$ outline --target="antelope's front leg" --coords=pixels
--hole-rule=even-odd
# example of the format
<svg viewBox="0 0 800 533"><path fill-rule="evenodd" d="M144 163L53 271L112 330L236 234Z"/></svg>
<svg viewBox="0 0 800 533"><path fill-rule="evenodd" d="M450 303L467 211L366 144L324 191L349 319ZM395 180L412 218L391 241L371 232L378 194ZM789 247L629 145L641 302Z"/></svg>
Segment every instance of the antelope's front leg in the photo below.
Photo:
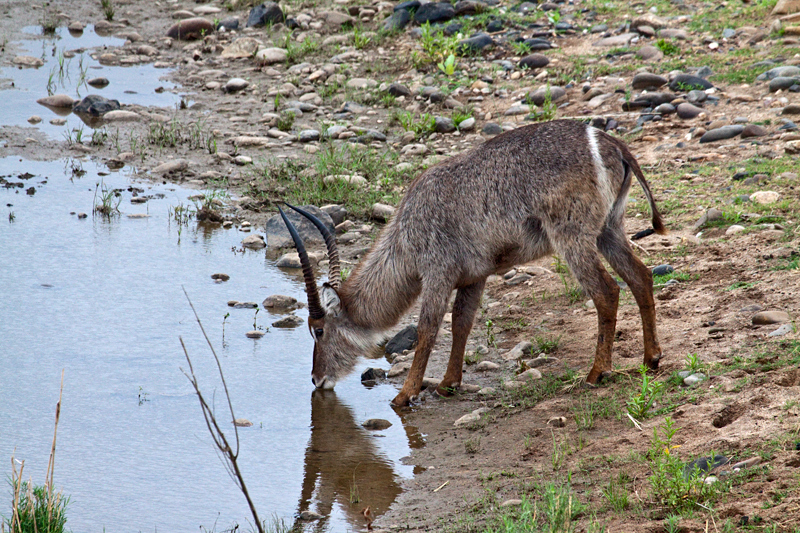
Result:
<svg viewBox="0 0 800 533"><path fill-rule="evenodd" d="M453 307L452 318L452 333L453 337L451 353L447 369L437 389L437 394L446 397L453 395L453 390L461 385L464 353L468 337L473 326L475 316L485 284L484 280L468 286L459 288Z"/></svg>
<svg viewBox="0 0 800 533"><path fill-rule="evenodd" d="M418 326L418 342L411 368L400 392L391 403L395 406L400 407L408 405L412 399L418 396L420 392L429 356L435 344L438 333L444 314L448 292L448 289L432 294L427 294L424 290L421 296L422 304Z"/></svg>

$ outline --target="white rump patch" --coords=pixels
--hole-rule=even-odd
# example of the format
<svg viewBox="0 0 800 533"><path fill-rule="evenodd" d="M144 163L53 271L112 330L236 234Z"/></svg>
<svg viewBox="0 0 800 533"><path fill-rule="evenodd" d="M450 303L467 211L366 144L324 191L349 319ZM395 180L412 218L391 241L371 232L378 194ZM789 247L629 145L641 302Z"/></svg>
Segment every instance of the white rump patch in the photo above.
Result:
<svg viewBox="0 0 800 533"><path fill-rule="evenodd" d="M612 184L609 178L608 171L605 165L600 152L597 134L598 130L591 126L587 126L587 133L590 151L595 168L599 190L606 204L606 211L610 210L616 198L616 195L612 188Z"/></svg>

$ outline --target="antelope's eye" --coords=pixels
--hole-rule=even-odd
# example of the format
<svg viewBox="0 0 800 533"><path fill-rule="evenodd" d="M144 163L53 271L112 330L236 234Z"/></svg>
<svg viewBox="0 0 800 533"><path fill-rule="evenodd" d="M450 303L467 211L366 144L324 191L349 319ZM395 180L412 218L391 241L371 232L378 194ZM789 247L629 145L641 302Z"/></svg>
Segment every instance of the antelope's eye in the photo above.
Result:
<svg viewBox="0 0 800 533"><path fill-rule="evenodd" d="M318 339L322 337L324 332L323 329L324 328L315 328L314 331L314 337Z"/></svg>

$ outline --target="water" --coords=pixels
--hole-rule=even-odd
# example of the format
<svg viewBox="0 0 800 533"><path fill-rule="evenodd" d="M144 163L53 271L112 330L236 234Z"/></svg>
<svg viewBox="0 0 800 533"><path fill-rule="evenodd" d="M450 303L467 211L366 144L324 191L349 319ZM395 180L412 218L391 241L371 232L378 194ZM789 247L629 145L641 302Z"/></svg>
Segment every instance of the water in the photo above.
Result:
<svg viewBox="0 0 800 533"><path fill-rule="evenodd" d="M13 43L19 50L18 55L27 55L41 58L46 63L40 68L26 68L8 67L0 69L0 96L3 102L3 113L0 119L0 125L30 126L26 120L36 114L44 120L35 126L52 138L61 140L68 131L85 127L81 119L67 110L66 125L53 125L48 121L59 116L56 112L36 103L38 99L48 97L48 82L52 82L51 89L54 94L67 94L75 99L80 99L89 94L98 94L106 98L118 100L122 104L133 104L174 108L182 99L173 83L159 79L169 74L170 69L157 69L151 64L141 64L129 66L103 66L89 55L92 50L102 52L104 47L118 47L125 43L124 39L97 35L92 26L88 26L81 35L73 35L65 28L58 28L53 35L42 37L40 27L29 27L23 29L32 39ZM96 88L87 85L81 81L103 76L111 82L105 88ZM63 59L63 69L59 61L65 51L75 51L75 57ZM81 77L82 70L86 75Z"/></svg>
<svg viewBox="0 0 800 533"><path fill-rule="evenodd" d="M54 411L63 369L64 389L55 466L55 482L70 498L67 528L76 531L197 531L199 526L221 530L249 519L247 504L215 454L195 395L181 368L187 368L178 337L185 341L203 392L214 402L223 427L230 438L234 436L214 364L181 287L185 287L219 355L237 416L253 421L253 427L240 429L240 463L249 491L263 519L273 514L291 524L299 511L311 509L328 517L308 527L317 531L361 531L366 525L359 511L368 504L376 515L384 512L400 492L400 481L414 473L399 461L423 441L413 427L405 426L388 404L397 391L389 384L366 389L357 377L366 366L389 366L384 360L363 361L352 375L338 384L335 393L313 393L310 377L312 341L305 324L294 330L270 329L259 341L244 337L253 326L266 327L279 317L262 311L228 308L228 300L260 302L271 293L303 297L302 281L294 272L278 270L264 252L239 251L244 232L217 227L177 226L168 213L195 192L172 185L137 183L121 173L107 174L89 162L30 162L11 157L0 160L0 175L24 188L0 186L0 445L1 475L7 475L11 455L25 460L25 474L42 484L53 434ZM108 187L145 189L140 195L153 196L145 205L130 204L130 191L123 192L122 215L110 220L91 216L95 186L101 178ZM385 418L394 424L386 431L368 432L359 425L368 418ZM10 489L0 491L0 514L9 516ZM230 281L216 284L210 276L218 271L231 275ZM80 164L87 173L79 178L70 169ZM357 492L361 502L350 504L351 491ZM128 218L133 213L149 213L149 218ZM26 171L34 176L25 179L16 177ZM84 220L70 212L90 214Z"/></svg>

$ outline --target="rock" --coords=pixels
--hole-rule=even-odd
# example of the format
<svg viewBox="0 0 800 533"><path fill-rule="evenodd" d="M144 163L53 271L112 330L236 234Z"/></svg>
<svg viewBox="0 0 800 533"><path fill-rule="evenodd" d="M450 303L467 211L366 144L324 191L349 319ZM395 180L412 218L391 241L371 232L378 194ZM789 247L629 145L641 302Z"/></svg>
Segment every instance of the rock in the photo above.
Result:
<svg viewBox="0 0 800 533"><path fill-rule="evenodd" d="M638 34L633 32L623 33L624 34L604 38L592 44L593 46L600 47L625 47L629 46L632 40L638 36Z"/></svg>
<svg viewBox="0 0 800 533"><path fill-rule="evenodd" d="M242 246L246 248L257 249L264 248L266 245L263 238L259 235L250 235L245 237L242 241Z"/></svg>
<svg viewBox="0 0 800 533"><path fill-rule="evenodd" d="M707 223L722 219L725 215L719 209L711 208L695 223L694 228L698 229L702 227Z"/></svg>
<svg viewBox="0 0 800 533"><path fill-rule="evenodd" d="M393 83L387 87L387 92L391 95L397 97L404 96L409 98L412 94L410 89L404 85L399 83Z"/></svg>
<svg viewBox="0 0 800 533"><path fill-rule="evenodd" d="M757 137L763 136L768 134L767 129L762 126L754 124L750 124L745 126L740 135L742 139L746 138Z"/></svg>
<svg viewBox="0 0 800 533"><path fill-rule="evenodd" d="M409 325L404 328L393 337L385 346L385 353L390 355L397 353L401 353L406 350L412 350L416 345L418 340L417 325Z"/></svg>
<svg viewBox="0 0 800 533"><path fill-rule="evenodd" d="M550 418L547 422L547 426L548 425L553 427L562 428L566 426L566 418L562 416L558 416L560 417L554 417Z"/></svg>
<svg viewBox="0 0 800 533"><path fill-rule="evenodd" d="M223 49L220 55L221 58L230 59L240 59L252 57L259 49L260 45L259 41L251 37L242 37L237 39Z"/></svg>
<svg viewBox="0 0 800 533"><path fill-rule="evenodd" d="M769 337L777 337L785 335L794 332L794 328L792 324L783 324L778 328L767 335Z"/></svg>
<svg viewBox="0 0 800 533"><path fill-rule="evenodd" d="M187 161L182 159L178 159L163 163L155 167L152 171L152 173L157 174L168 174L180 172L187 170L189 166Z"/></svg>
<svg viewBox="0 0 800 533"><path fill-rule="evenodd" d="M788 105L782 109L781 114L784 115L793 115L800 114L800 104L790 104Z"/></svg>
<svg viewBox="0 0 800 533"><path fill-rule="evenodd" d="M799 82L800 78L796 77L787 77L781 76L770 80L768 87L770 92L775 92L781 90L786 90L795 85Z"/></svg>
<svg viewBox="0 0 800 533"><path fill-rule="evenodd" d="M272 323L272 326L278 328L294 328L300 326L304 321L301 317L294 315L289 315Z"/></svg>
<svg viewBox="0 0 800 533"><path fill-rule="evenodd" d="M386 371L381 368L375 368L371 367L366 369L361 375L361 382L373 382L382 379L386 379Z"/></svg>
<svg viewBox="0 0 800 533"><path fill-rule="evenodd" d="M302 511L299 515L300 520L307 521L314 521L322 518L324 516L312 511L306 510L307 511Z"/></svg>
<svg viewBox="0 0 800 533"><path fill-rule="evenodd" d="M299 254L296 252L290 252L285 254L284 254L277 260L276 265L277 267L286 268L302 268L302 265L300 261Z"/></svg>
<svg viewBox="0 0 800 533"><path fill-rule="evenodd" d="M504 116L511 116L527 114L530 112L530 106L526 104L515 104L510 107L504 112Z"/></svg>
<svg viewBox="0 0 800 533"><path fill-rule="evenodd" d="M342 206L334 204L329 204L321 207L320 209L331 217L332 222L335 226L339 226L345 219L348 213L346 209Z"/></svg>
<svg viewBox="0 0 800 533"><path fill-rule="evenodd" d="M382 27L383 31L388 32L394 32L403 30L411 20L412 16L408 10L400 9L401 10L396 10L387 18L386 18Z"/></svg>
<svg viewBox="0 0 800 533"><path fill-rule="evenodd" d="M226 274L222 273L216 273L211 275L211 278L216 281L220 282L224 282L230 280L230 276Z"/></svg>
<svg viewBox="0 0 800 533"><path fill-rule="evenodd" d="M500 365L494 362L490 361L480 361L475 367L475 371L492 371L500 369Z"/></svg>
<svg viewBox="0 0 800 533"><path fill-rule="evenodd" d="M298 135L298 141L305 143L313 141L318 141L320 138L320 132L314 129L302 130Z"/></svg>
<svg viewBox="0 0 800 533"><path fill-rule="evenodd" d="M84 114L94 116L101 116L109 111L120 110L120 103L116 100L110 100L98 95L86 95L78 104L73 106L73 112L77 114Z"/></svg>
<svg viewBox="0 0 800 533"><path fill-rule="evenodd" d="M759 81L768 81L780 77L793 77L800 76L800 67L792 65L790 66L782 66L771 69L759 75L756 79Z"/></svg>
<svg viewBox="0 0 800 533"><path fill-rule="evenodd" d="M646 72L644 73L640 73L635 75L632 81L632 86L634 90L649 90L661 87L667 84L668 80L661 76Z"/></svg>
<svg viewBox="0 0 800 533"><path fill-rule="evenodd" d="M363 427L369 430L383 430L387 429L392 426L392 423L386 420L382 419L369 419L362 423Z"/></svg>
<svg viewBox="0 0 800 533"><path fill-rule="evenodd" d="M668 264L664 264L656 266L652 270L653 276L661 276L669 274L674 272L674 267Z"/></svg>
<svg viewBox="0 0 800 533"><path fill-rule="evenodd" d="M530 355L531 350L533 346L532 343L525 341L519 343L513 348L500 356L507 361L519 359L526 355Z"/></svg>
<svg viewBox="0 0 800 533"><path fill-rule="evenodd" d="M63 94L58 94L39 99L35 102L48 107L57 108L72 108L75 102L70 96Z"/></svg>
<svg viewBox="0 0 800 533"><path fill-rule="evenodd" d="M250 85L249 81L241 78L230 78L223 87L224 92L230 93L237 92L244 89Z"/></svg>
<svg viewBox="0 0 800 533"><path fill-rule="evenodd" d="M499 124L491 122L487 122L482 129L482 133L489 135L497 135L502 134L504 130Z"/></svg>
<svg viewBox="0 0 800 533"><path fill-rule="evenodd" d="M348 15L336 11L332 11L322 11L319 15L332 30L338 30L341 26L354 23L354 19Z"/></svg>
<svg viewBox="0 0 800 533"><path fill-rule="evenodd" d="M703 113L703 109L689 103L684 103L679 104L676 111L679 118L684 119L690 119L694 118Z"/></svg>
<svg viewBox="0 0 800 533"><path fill-rule="evenodd" d="M460 131L470 131L474 129L476 121L474 117L470 117L460 122L457 126Z"/></svg>
<svg viewBox="0 0 800 533"><path fill-rule="evenodd" d="M196 17L188 19L181 20L168 29L166 36L173 39L180 40L193 40L200 39L215 32L213 23L201 17Z"/></svg>
<svg viewBox="0 0 800 533"><path fill-rule="evenodd" d="M422 5L420 0L408 0L400 3L396 5L393 9L394 11L405 10L403 11L415 12Z"/></svg>
<svg viewBox="0 0 800 533"><path fill-rule="evenodd" d="M456 130L456 127L452 119L446 117L436 116L434 120L434 128L437 133L450 133Z"/></svg>
<svg viewBox="0 0 800 533"><path fill-rule="evenodd" d="M395 213L396 209L392 206L379 203L372 205L371 218L384 222L388 221Z"/></svg>
<svg viewBox="0 0 800 533"><path fill-rule="evenodd" d="M248 331L245 335L249 338L257 339L260 338L264 336L265 332L258 330L253 330L252 331Z"/></svg>
<svg viewBox="0 0 800 533"><path fill-rule="evenodd" d="M421 25L427 22L431 23L442 22L450 20L455 17L455 10L452 4L448 2L430 2L419 7L414 14L414 20L416 23Z"/></svg>
<svg viewBox="0 0 800 533"><path fill-rule="evenodd" d="M240 427L249 427L254 426L252 422L246 419L242 418L238 418L233 421L235 426Z"/></svg>
<svg viewBox="0 0 800 533"><path fill-rule="evenodd" d="M534 69L543 68L548 65L550 61L547 57L542 54L530 54L520 59L519 66L522 68Z"/></svg>
<svg viewBox="0 0 800 533"><path fill-rule="evenodd" d="M255 55L256 61L262 65L269 65L277 63L282 63L287 61L288 55L287 49L271 47L258 50Z"/></svg>
<svg viewBox="0 0 800 533"><path fill-rule="evenodd" d="M705 380L706 378L705 374L701 373L693 373L683 379L683 383L687 386L691 387L696 385Z"/></svg>
<svg viewBox="0 0 800 533"><path fill-rule="evenodd" d="M18 66L38 68L44 65L44 63L41 59L37 57L27 56L16 56L12 61L13 64Z"/></svg>
<svg viewBox="0 0 800 533"><path fill-rule="evenodd" d="M655 46L645 45L640 48L636 53L637 57L643 60L652 62L661 60L663 57L663 52Z"/></svg>
<svg viewBox="0 0 800 533"><path fill-rule="evenodd" d="M669 88L673 91L682 91L686 92L697 89L704 90L714 87L711 83L705 79L695 75L687 74L680 74L674 77L669 84Z"/></svg>
<svg viewBox="0 0 800 533"><path fill-rule="evenodd" d="M531 368L517 375L516 380L519 381L524 381L537 380L542 378L542 375L540 371L534 368Z"/></svg>
<svg viewBox="0 0 800 533"><path fill-rule="evenodd" d="M479 422L481 418L481 413L469 413L464 415L458 419L454 422L454 427L460 427L471 424Z"/></svg>
<svg viewBox="0 0 800 533"><path fill-rule="evenodd" d="M280 248L293 247L294 243L280 215L275 215L267 221L265 227L266 239L270 248ZM308 219L291 209L285 209L286 216L296 228L301 238L307 246L310 244L323 244L324 241L319 231ZM335 227L330 216L315 206L305 205L300 207L322 221L332 234L335 232Z"/></svg>
<svg viewBox="0 0 800 533"><path fill-rule="evenodd" d="M751 320L753 325L764 325L785 323L791 321L791 317L788 313L781 311L762 311L754 314Z"/></svg>
<svg viewBox="0 0 800 533"><path fill-rule="evenodd" d="M131 111L121 110L113 110L115 111L110 111L103 115L103 120L108 123L113 122L127 122L141 120L143 117L137 113Z"/></svg>
<svg viewBox="0 0 800 533"><path fill-rule="evenodd" d="M538 106L542 106L547 99L548 91L549 93L550 102L556 102L562 99L566 96L566 91L562 88L558 86L552 86L548 87L541 87L535 91L527 95L527 100Z"/></svg>
<svg viewBox="0 0 800 533"><path fill-rule="evenodd" d="M744 126L740 125L727 125L706 132L700 139L700 143L716 142L717 141L729 139L737 136L744 130Z"/></svg>
<svg viewBox="0 0 800 533"><path fill-rule="evenodd" d="M263 308L273 311L292 310L302 306L295 298L283 295L270 295L262 303Z"/></svg>
<svg viewBox="0 0 800 533"><path fill-rule="evenodd" d="M386 377L391 378L396 377L401 375L408 371L411 367L412 362L403 362L394 364L388 372Z"/></svg>
<svg viewBox="0 0 800 533"><path fill-rule="evenodd" d="M231 31L238 30L240 23L238 18L234 17L217 22L215 29L218 31L221 29L225 31Z"/></svg>
<svg viewBox="0 0 800 533"><path fill-rule="evenodd" d="M553 48L553 46L548 40L540 38L530 38L524 40L523 43L529 50L534 51L548 50Z"/></svg>
<svg viewBox="0 0 800 533"><path fill-rule="evenodd" d="M261 27L269 24L271 25L285 22L285 16L279 5L275 2L267 2L257 6L253 7L249 13L246 27Z"/></svg>
<svg viewBox="0 0 800 533"><path fill-rule="evenodd" d="M777 202L780 197L779 193L772 191L758 191L750 195L750 199L755 203L762 204L768 204Z"/></svg>
<svg viewBox="0 0 800 533"><path fill-rule="evenodd" d="M87 83L89 85L96 88L102 88L108 86L110 82L107 78L103 77L97 77L88 80Z"/></svg>
<svg viewBox="0 0 800 533"><path fill-rule="evenodd" d="M740 225L734 225L736 224L729 226L725 232L725 234L729 236L741 233L745 231L745 227Z"/></svg>
<svg viewBox="0 0 800 533"><path fill-rule="evenodd" d="M776 4L771 13L773 16L780 15L791 14L800 12L800 0L778 0L777 4Z"/></svg>
<svg viewBox="0 0 800 533"><path fill-rule="evenodd" d="M33 115L26 120L31 124L37 124L41 122L42 122L42 118L37 115Z"/></svg>
<svg viewBox="0 0 800 533"><path fill-rule="evenodd" d="M488 35L484 33L478 33L469 38L459 41L456 48L459 54L466 55L477 53L481 51L485 48L494 45L494 40Z"/></svg>

